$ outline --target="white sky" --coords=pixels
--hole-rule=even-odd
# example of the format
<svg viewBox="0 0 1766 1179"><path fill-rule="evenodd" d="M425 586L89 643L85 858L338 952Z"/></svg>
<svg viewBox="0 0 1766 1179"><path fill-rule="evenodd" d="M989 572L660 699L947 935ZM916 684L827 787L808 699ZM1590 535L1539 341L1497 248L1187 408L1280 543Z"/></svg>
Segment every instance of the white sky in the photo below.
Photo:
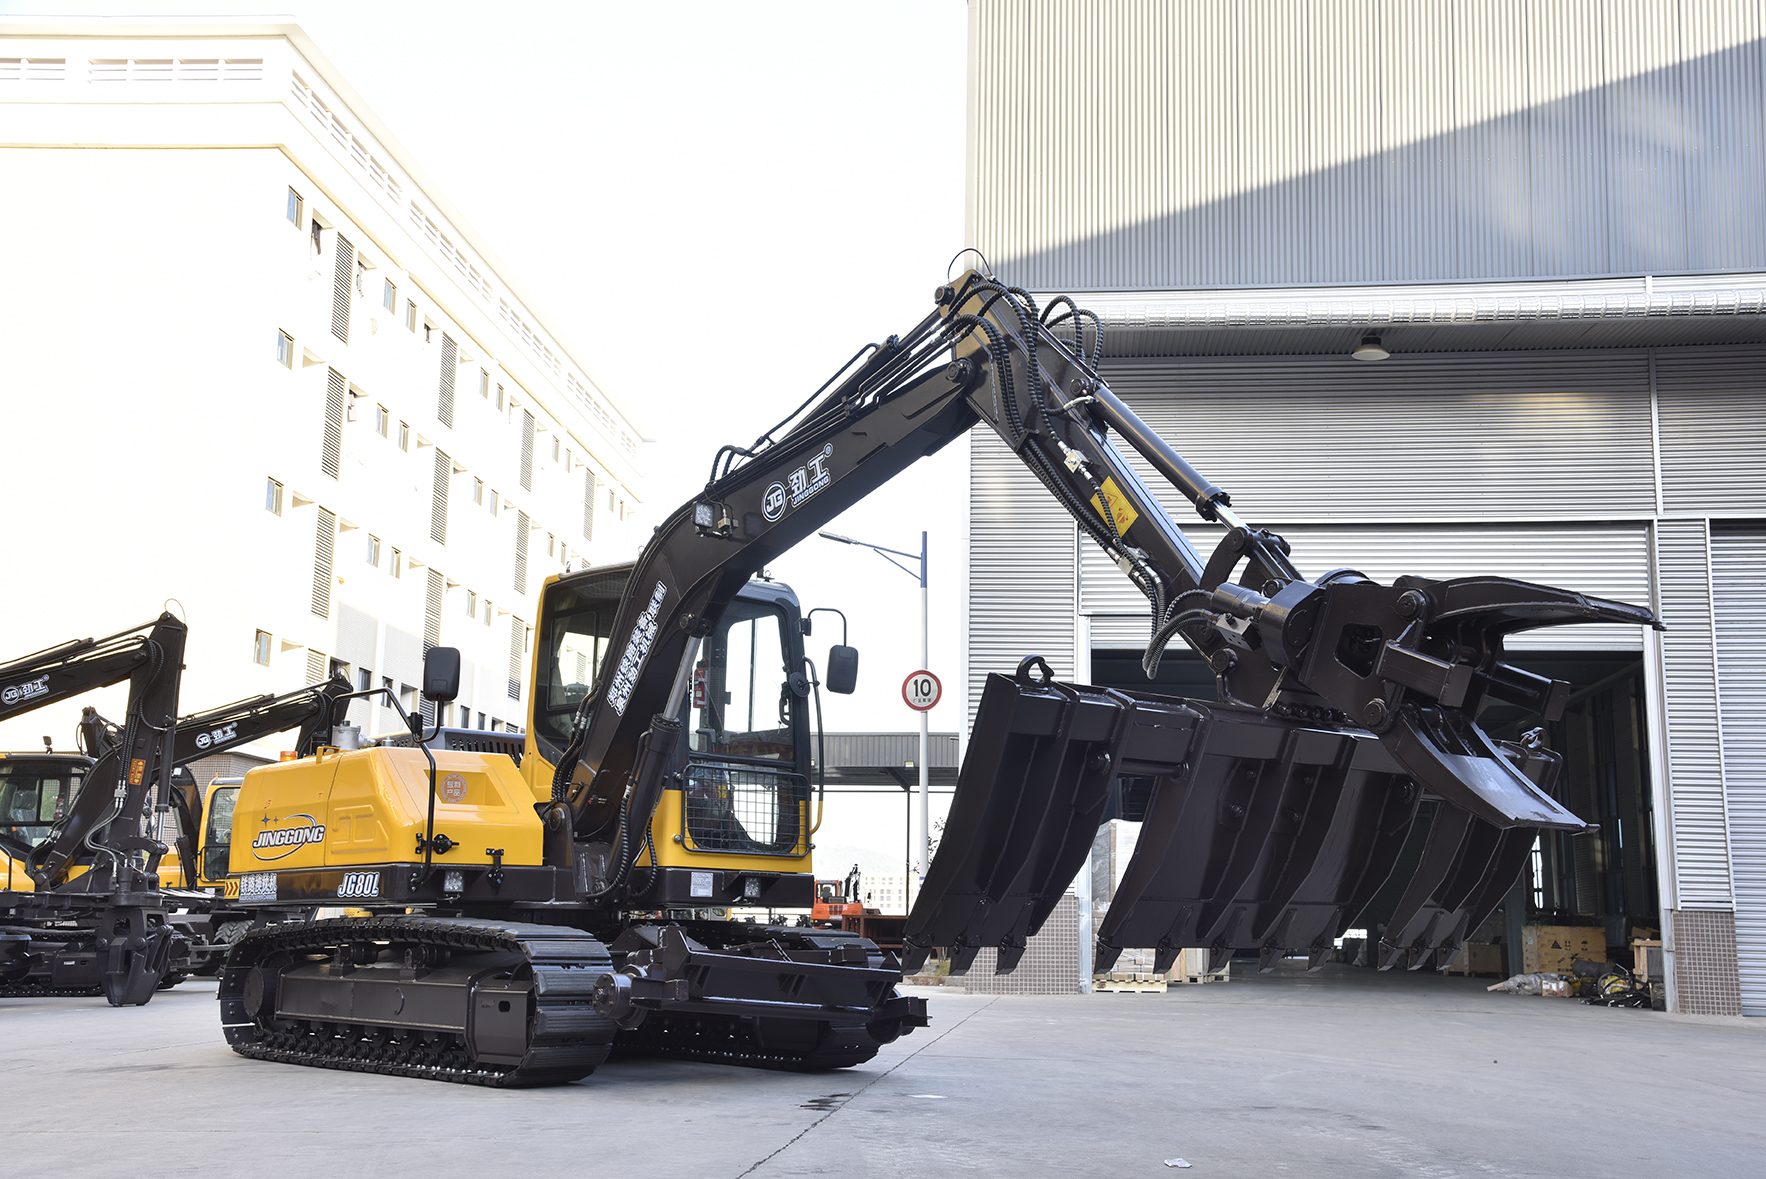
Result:
<svg viewBox="0 0 1766 1179"><path fill-rule="evenodd" d="M291 13L525 289L600 381L658 441L645 454L651 523L702 487L715 449L725 442L747 443L815 389L861 345L910 328L932 308L931 294L963 240L966 6L961 0L891 0L886 4L674 1L668 4L355 2L297 4ZM831 731L912 731L918 720L899 697L901 681L919 664L918 586L867 551L812 538L771 568L810 606L844 609L861 656L859 693L823 699ZM966 449L959 441L828 525L830 530L906 551L931 534L932 667L947 687L931 727L953 732L962 726L957 626L960 523ZM901 796L841 797L818 836L818 871L838 875L856 858L869 871L900 870L903 840ZM0 0L0 12L75 15L163 15L166 4ZM250 17L261 12L174 0L177 15ZM810 646L819 666L837 622L822 614Z"/></svg>

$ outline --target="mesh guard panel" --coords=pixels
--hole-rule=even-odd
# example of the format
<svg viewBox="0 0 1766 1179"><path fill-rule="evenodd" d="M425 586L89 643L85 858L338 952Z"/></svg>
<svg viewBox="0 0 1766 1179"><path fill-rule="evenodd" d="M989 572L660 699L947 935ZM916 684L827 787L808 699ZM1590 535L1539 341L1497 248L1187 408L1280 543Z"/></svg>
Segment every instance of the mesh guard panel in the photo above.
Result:
<svg viewBox="0 0 1766 1179"><path fill-rule="evenodd" d="M780 856L798 856L807 826L809 783L802 775L757 767L695 762L688 766L684 781L686 834L690 846L697 850Z"/></svg>

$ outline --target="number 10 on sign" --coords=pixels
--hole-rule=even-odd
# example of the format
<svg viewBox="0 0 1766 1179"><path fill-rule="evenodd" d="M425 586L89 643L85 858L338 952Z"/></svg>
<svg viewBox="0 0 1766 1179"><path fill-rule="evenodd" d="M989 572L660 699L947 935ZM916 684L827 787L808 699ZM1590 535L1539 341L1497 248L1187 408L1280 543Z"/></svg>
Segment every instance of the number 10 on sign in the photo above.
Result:
<svg viewBox="0 0 1766 1179"><path fill-rule="evenodd" d="M926 712L936 706L942 696L942 686L939 678L929 671L919 670L909 675L904 682L902 691L903 697L908 706L917 711Z"/></svg>

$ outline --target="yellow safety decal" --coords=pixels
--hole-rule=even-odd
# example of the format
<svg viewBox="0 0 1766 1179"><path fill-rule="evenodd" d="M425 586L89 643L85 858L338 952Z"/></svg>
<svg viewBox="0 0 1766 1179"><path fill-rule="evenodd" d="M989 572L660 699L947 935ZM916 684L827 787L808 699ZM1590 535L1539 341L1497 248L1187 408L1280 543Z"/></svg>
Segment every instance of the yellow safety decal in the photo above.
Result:
<svg viewBox="0 0 1766 1179"><path fill-rule="evenodd" d="M1102 495L1109 507L1109 518L1113 520L1117 536L1125 536L1128 530L1138 518L1138 513L1111 477L1104 480L1101 489ZM1104 505L1100 503L1099 496L1094 495L1090 502L1092 507L1098 511L1100 515L1104 515Z"/></svg>
<svg viewBox="0 0 1766 1179"><path fill-rule="evenodd" d="M128 777L128 784L132 786L142 784L145 770L145 759L131 759Z"/></svg>

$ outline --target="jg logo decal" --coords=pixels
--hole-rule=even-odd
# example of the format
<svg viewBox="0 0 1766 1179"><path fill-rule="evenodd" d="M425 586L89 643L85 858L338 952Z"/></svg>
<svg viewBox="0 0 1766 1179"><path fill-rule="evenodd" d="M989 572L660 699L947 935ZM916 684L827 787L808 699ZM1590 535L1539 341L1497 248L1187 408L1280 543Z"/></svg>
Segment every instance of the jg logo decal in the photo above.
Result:
<svg viewBox="0 0 1766 1179"><path fill-rule="evenodd" d="M787 507L797 508L831 484L831 475L825 466L832 455L833 448L830 442L824 445L822 452L791 473L786 481L772 483L765 490L762 502L763 514L770 523L782 517Z"/></svg>
<svg viewBox="0 0 1766 1179"><path fill-rule="evenodd" d="M47 682L49 677L45 675L34 680L8 686L0 691L0 703L9 706L47 693Z"/></svg>
<svg viewBox="0 0 1766 1179"><path fill-rule="evenodd" d="M195 743L199 749L207 749L215 743L233 740L237 733L237 721L207 732L196 734Z"/></svg>

